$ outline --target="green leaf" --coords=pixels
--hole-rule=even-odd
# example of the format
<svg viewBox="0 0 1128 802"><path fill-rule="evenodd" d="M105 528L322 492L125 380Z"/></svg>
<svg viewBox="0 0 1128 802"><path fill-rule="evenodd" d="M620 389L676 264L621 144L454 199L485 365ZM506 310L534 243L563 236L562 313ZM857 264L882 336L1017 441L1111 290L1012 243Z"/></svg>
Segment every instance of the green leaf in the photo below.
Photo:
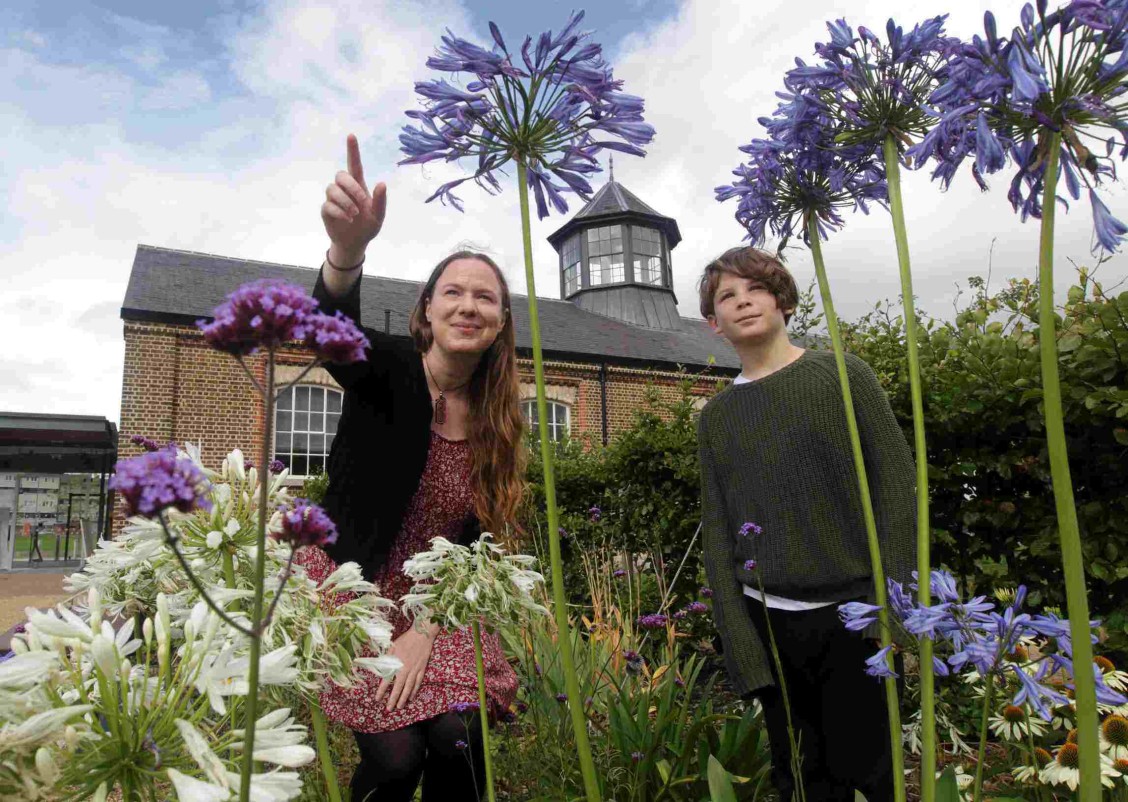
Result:
<svg viewBox="0 0 1128 802"><path fill-rule="evenodd" d="M956 776L953 768L949 766L942 773L936 785L936 802L961 802Z"/></svg>
<svg viewBox="0 0 1128 802"><path fill-rule="evenodd" d="M858 790L855 790L855 802L868 802L866 798L862 792Z"/></svg>
<svg viewBox="0 0 1128 802"><path fill-rule="evenodd" d="M710 755L708 765L708 782L711 802L737 802L736 794L728 773L721 764L714 756Z"/></svg>

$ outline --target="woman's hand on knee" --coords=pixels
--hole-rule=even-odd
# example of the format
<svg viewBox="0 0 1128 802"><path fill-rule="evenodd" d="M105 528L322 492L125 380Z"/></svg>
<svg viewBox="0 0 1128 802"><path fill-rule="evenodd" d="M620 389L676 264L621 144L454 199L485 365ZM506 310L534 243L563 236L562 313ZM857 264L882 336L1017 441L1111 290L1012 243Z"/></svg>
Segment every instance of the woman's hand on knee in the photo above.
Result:
<svg viewBox="0 0 1128 802"><path fill-rule="evenodd" d="M421 632L413 627L409 629L393 642L391 654L401 660L403 665L392 680L381 680L377 692L376 699L377 703L388 697L386 709L390 711L403 708L415 698L422 684L432 648L434 635L438 628L433 626L426 632Z"/></svg>

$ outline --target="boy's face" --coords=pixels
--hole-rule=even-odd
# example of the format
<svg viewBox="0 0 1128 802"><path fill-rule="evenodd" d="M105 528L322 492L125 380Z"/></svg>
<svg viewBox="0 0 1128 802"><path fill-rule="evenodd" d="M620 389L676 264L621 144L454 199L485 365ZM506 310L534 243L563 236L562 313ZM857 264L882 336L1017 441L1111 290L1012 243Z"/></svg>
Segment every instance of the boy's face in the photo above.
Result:
<svg viewBox="0 0 1128 802"><path fill-rule="evenodd" d="M714 295L714 314L707 318L714 332L724 337L734 345L761 343L766 343L778 337L786 337L785 312L789 313L794 311L780 309L775 296L756 279L742 277L725 271L721 276Z"/></svg>

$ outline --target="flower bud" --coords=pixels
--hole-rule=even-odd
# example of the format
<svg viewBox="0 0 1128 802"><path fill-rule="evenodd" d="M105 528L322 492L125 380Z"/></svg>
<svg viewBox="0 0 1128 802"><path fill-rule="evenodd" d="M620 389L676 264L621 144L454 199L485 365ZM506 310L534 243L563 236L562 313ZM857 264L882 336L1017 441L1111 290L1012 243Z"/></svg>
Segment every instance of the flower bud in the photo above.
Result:
<svg viewBox="0 0 1128 802"><path fill-rule="evenodd" d="M153 636L153 622L151 618L145 618L142 625L142 631L143 637L146 647L150 647Z"/></svg>
<svg viewBox="0 0 1128 802"><path fill-rule="evenodd" d="M35 762L36 768L45 783L52 786L58 778L60 773L57 765L50 751L47 747L41 747L36 751L35 758Z"/></svg>
<svg viewBox="0 0 1128 802"><path fill-rule="evenodd" d="M94 637L90 645L90 652L98 668L107 679L116 678L119 666L119 659L113 643L101 635Z"/></svg>

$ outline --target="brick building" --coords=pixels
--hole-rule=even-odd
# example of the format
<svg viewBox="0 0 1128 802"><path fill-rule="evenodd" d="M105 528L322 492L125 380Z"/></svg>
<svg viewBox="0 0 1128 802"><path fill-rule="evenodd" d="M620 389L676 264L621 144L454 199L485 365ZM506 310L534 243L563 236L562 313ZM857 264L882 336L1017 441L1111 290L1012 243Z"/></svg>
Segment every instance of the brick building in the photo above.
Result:
<svg viewBox="0 0 1128 802"><path fill-rule="evenodd" d="M559 254L560 299L538 298L552 437L566 433L605 442L630 424L635 411L643 407L649 386L671 399L677 397L679 383L689 375L702 402L715 390L717 377L736 375L740 363L700 319L680 317L673 288L671 254L681 238L676 222L654 210L612 179L584 208L548 238ZM138 451L129 441L131 435L202 443L204 461L214 465L233 446L259 462L256 443L263 426L263 407L237 360L208 348L195 326L241 283L262 278L281 278L312 289L318 270L138 245L122 309L125 345L119 453L124 456ZM324 369L314 369L278 408L273 454L286 461L297 476L323 465L340 411L340 390ZM360 290L364 325L408 337L407 323L422 283L367 275ZM526 297L513 295L512 304L524 399L535 398ZM279 356L278 381L292 381L308 358L298 348ZM265 360L251 357L246 364L261 380ZM535 404L530 399L522 404L526 416L535 415Z"/></svg>

